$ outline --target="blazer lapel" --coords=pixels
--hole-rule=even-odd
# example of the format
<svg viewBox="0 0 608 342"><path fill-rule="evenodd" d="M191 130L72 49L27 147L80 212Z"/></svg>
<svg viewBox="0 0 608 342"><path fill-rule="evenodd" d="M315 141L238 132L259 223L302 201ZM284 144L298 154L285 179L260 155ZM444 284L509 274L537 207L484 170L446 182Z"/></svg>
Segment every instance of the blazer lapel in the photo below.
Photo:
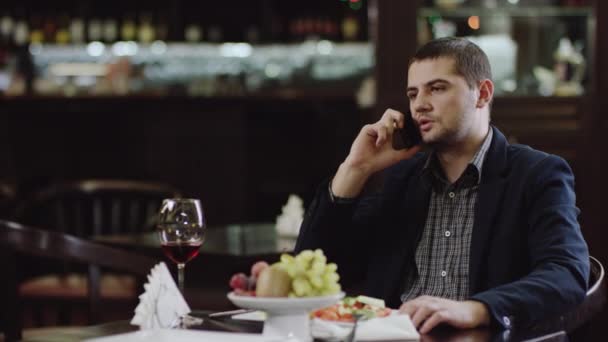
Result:
<svg viewBox="0 0 608 342"><path fill-rule="evenodd" d="M491 235L493 226L501 204L506 186L506 181L504 175L506 167L506 149L508 144L504 136L496 128L492 127L494 136L493 140L484 163L475 211L475 215L470 252L469 277L469 290L470 294L477 293L480 289L480 280L483 276L482 272L483 268L482 262L485 258L487 251L488 241Z"/></svg>
<svg viewBox="0 0 608 342"><path fill-rule="evenodd" d="M376 282L376 286L380 287L378 294L385 298L389 298L388 302L393 305L400 303L400 296L404 289L406 273L414 261L414 254L424 227L428 210L428 206L431 190L431 185L426 174L422 172L422 162L416 175L408 179L407 189L412 189L405 192L405 197L398 208L399 212L396 216L395 222L391 222L394 233L392 238L388 243L382 257L383 263L384 282Z"/></svg>

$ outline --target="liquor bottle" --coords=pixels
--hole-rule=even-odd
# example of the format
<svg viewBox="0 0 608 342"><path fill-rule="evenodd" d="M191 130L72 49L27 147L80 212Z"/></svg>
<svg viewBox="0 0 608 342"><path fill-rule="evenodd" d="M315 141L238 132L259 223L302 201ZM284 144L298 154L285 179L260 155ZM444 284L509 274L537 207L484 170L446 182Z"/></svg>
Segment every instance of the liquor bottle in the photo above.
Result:
<svg viewBox="0 0 608 342"><path fill-rule="evenodd" d="M105 42L110 43L115 42L118 38L118 25L116 21L116 20L109 18L104 21L103 26L103 38Z"/></svg>
<svg viewBox="0 0 608 342"><path fill-rule="evenodd" d="M342 24L342 34L343 40L348 41L353 41L357 39L359 31L359 24L357 20L354 16L347 16L343 19Z"/></svg>
<svg viewBox="0 0 608 342"><path fill-rule="evenodd" d="M67 14L62 14L59 18L58 20L57 29L55 33L55 39L54 39L57 44L68 44L71 40L71 38L69 30L69 22L70 22L69 18Z"/></svg>
<svg viewBox="0 0 608 342"><path fill-rule="evenodd" d="M76 17L71 20L69 26L69 30L71 39L74 44L81 44L85 42L85 25L83 19L80 17Z"/></svg>
<svg viewBox="0 0 608 342"><path fill-rule="evenodd" d="M216 25L214 25L209 27L208 34L208 40L212 42L218 43L222 41L223 37L222 31L220 27Z"/></svg>
<svg viewBox="0 0 608 342"><path fill-rule="evenodd" d="M203 32L200 26L196 24L190 24L185 28L184 37L187 42L194 43L199 42L202 40Z"/></svg>
<svg viewBox="0 0 608 342"><path fill-rule="evenodd" d="M55 38L57 30L57 23L58 19L56 18L58 17L51 13L45 17L44 22L42 28L43 33L45 42L55 42Z"/></svg>
<svg viewBox="0 0 608 342"><path fill-rule="evenodd" d="M154 28L156 33L156 40L165 41L167 41L169 37L168 38L169 30L169 26L166 19L161 14L158 19L158 23L156 24Z"/></svg>
<svg viewBox="0 0 608 342"><path fill-rule="evenodd" d="M29 27L26 21L22 19L21 19L16 22L13 33L13 39L16 45L19 46L23 46L29 43Z"/></svg>
<svg viewBox="0 0 608 342"><path fill-rule="evenodd" d="M13 19L8 13L4 13L0 19L0 37L4 43L9 41L14 29L14 24L15 24Z"/></svg>
<svg viewBox="0 0 608 342"><path fill-rule="evenodd" d="M148 44L155 40L155 32L151 22L151 17L148 13L141 16L140 24L138 32L138 39L141 43Z"/></svg>
<svg viewBox="0 0 608 342"><path fill-rule="evenodd" d="M44 41L43 24L43 20L41 16L37 14L33 14L30 18L29 23L29 41L32 43L43 43Z"/></svg>
<svg viewBox="0 0 608 342"><path fill-rule="evenodd" d="M121 28L121 36L122 40L127 41L131 41L135 40L137 32L137 28L134 20L132 16L128 16L123 20Z"/></svg>
<svg viewBox="0 0 608 342"><path fill-rule="evenodd" d="M260 39L260 33L259 29L255 26L251 26L246 29L245 34L245 41L251 44L255 44L259 43Z"/></svg>
<svg viewBox="0 0 608 342"><path fill-rule="evenodd" d="M103 26L101 20L98 18L92 18L88 23L88 41L101 41L103 37Z"/></svg>

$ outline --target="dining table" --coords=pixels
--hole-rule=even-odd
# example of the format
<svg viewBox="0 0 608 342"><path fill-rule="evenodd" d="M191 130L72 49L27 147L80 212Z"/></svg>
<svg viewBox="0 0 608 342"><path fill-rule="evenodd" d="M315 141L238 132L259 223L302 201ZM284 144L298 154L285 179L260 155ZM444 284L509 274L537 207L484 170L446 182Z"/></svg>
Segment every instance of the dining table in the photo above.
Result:
<svg viewBox="0 0 608 342"><path fill-rule="evenodd" d="M211 318L208 314L223 310L232 310L237 308L225 298L230 290L228 284L231 275L238 272L247 273L254 261L261 260L272 262L277 261L282 253L292 252L297 238L277 234L274 223L241 223L209 228L206 233L205 241L198 256L186 265L186 287L185 298L192 308L196 308L192 315L203 318L203 323L189 329L242 333L261 334L264 322L256 322L234 319L229 315ZM568 341L568 335L558 327L552 327L548 330L544 329L502 330L491 328L465 329L456 329L448 327L439 327L421 337L420 341L428 342L443 341L464 341L471 342L494 341ZM47 337L41 340L73 341L137 331L137 327L130 325L128 321L115 321L92 326L63 328L50 328L42 334ZM158 237L156 231L131 234L104 235L93 237L95 241L118 248L123 248L163 258ZM213 299L219 305L209 305L209 298ZM27 340L37 341L32 335ZM170 268L175 271L174 265L169 264ZM314 341L324 341L319 338ZM207 294L201 297L201 293Z"/></svg>
<svg viewBox="0 0 608 342"><path fill-rule="evenodd" d="M569 341L568 336L563 330L552 330L548 331L526 330L515 331L509 330L501 330L489 328L459 329L443 326L433 329L430 333L421 335L419 341L424 342L476 342L499 341L556 342ZM139 331L138 327L131 325L128 320L121 320L91 326L42 328L30 330L24 333L24 341L62 341L67 342L114 336L119 340L120 334L124 334ZM229 315L217 317L210 317L211 311L193 311L191 315L202 318L203 322L187 329L198 331L211 331L241 334L246 333L261 336L264 322L234 319ZM330 340L314 338L314 342L326 342ZM382 340L382 342L401 342L405 340ZM271 337L269 340L276 341Z"/></svg>

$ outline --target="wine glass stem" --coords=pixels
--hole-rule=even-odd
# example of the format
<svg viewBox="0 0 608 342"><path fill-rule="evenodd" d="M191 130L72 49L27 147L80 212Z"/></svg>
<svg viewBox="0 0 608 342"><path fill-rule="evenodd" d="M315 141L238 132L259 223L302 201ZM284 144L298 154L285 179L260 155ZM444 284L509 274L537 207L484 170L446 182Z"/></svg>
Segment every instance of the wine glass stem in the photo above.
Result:
<svg viewBox="0 0 608 342"><path fill-rule="evenodd" d="M184 275L185 263L179 263L177 264L178 268L178 285L181 293L184 294Z"/></svg>

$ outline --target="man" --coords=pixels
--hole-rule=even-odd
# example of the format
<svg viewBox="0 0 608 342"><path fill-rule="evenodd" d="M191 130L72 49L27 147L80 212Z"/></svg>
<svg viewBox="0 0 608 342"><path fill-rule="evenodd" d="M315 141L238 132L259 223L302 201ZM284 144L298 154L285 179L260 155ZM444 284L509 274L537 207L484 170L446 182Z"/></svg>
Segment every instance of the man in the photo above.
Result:
<svg viewBox="0 0 608 342"><path fill-rule="evenodd" d="M362 284L364 294L385 299L389 305L409 314L421 333L426 333L439 324L448 324L462 329L496 324L510 330L514 326L525 326L572 308L584 299L589 271L588 250L578 225L572 171L563 159L523 146L510 145L498 129L490 125L490 106L494 90L488 58L478 46L462 38L445 38L429 42L417 52L409 66L407 91L412 115L430 152L422 154L419 147L402 150L393 149L392 136L406 121L402 113L388 108L378 122L364 126L354 141L349 154L331 181L322 185L306 215L295 250L322 248L330 260L337 262L343 285ZM379 171L387 172L382 192L362 196L362 191L370 176Z"/></svg>

